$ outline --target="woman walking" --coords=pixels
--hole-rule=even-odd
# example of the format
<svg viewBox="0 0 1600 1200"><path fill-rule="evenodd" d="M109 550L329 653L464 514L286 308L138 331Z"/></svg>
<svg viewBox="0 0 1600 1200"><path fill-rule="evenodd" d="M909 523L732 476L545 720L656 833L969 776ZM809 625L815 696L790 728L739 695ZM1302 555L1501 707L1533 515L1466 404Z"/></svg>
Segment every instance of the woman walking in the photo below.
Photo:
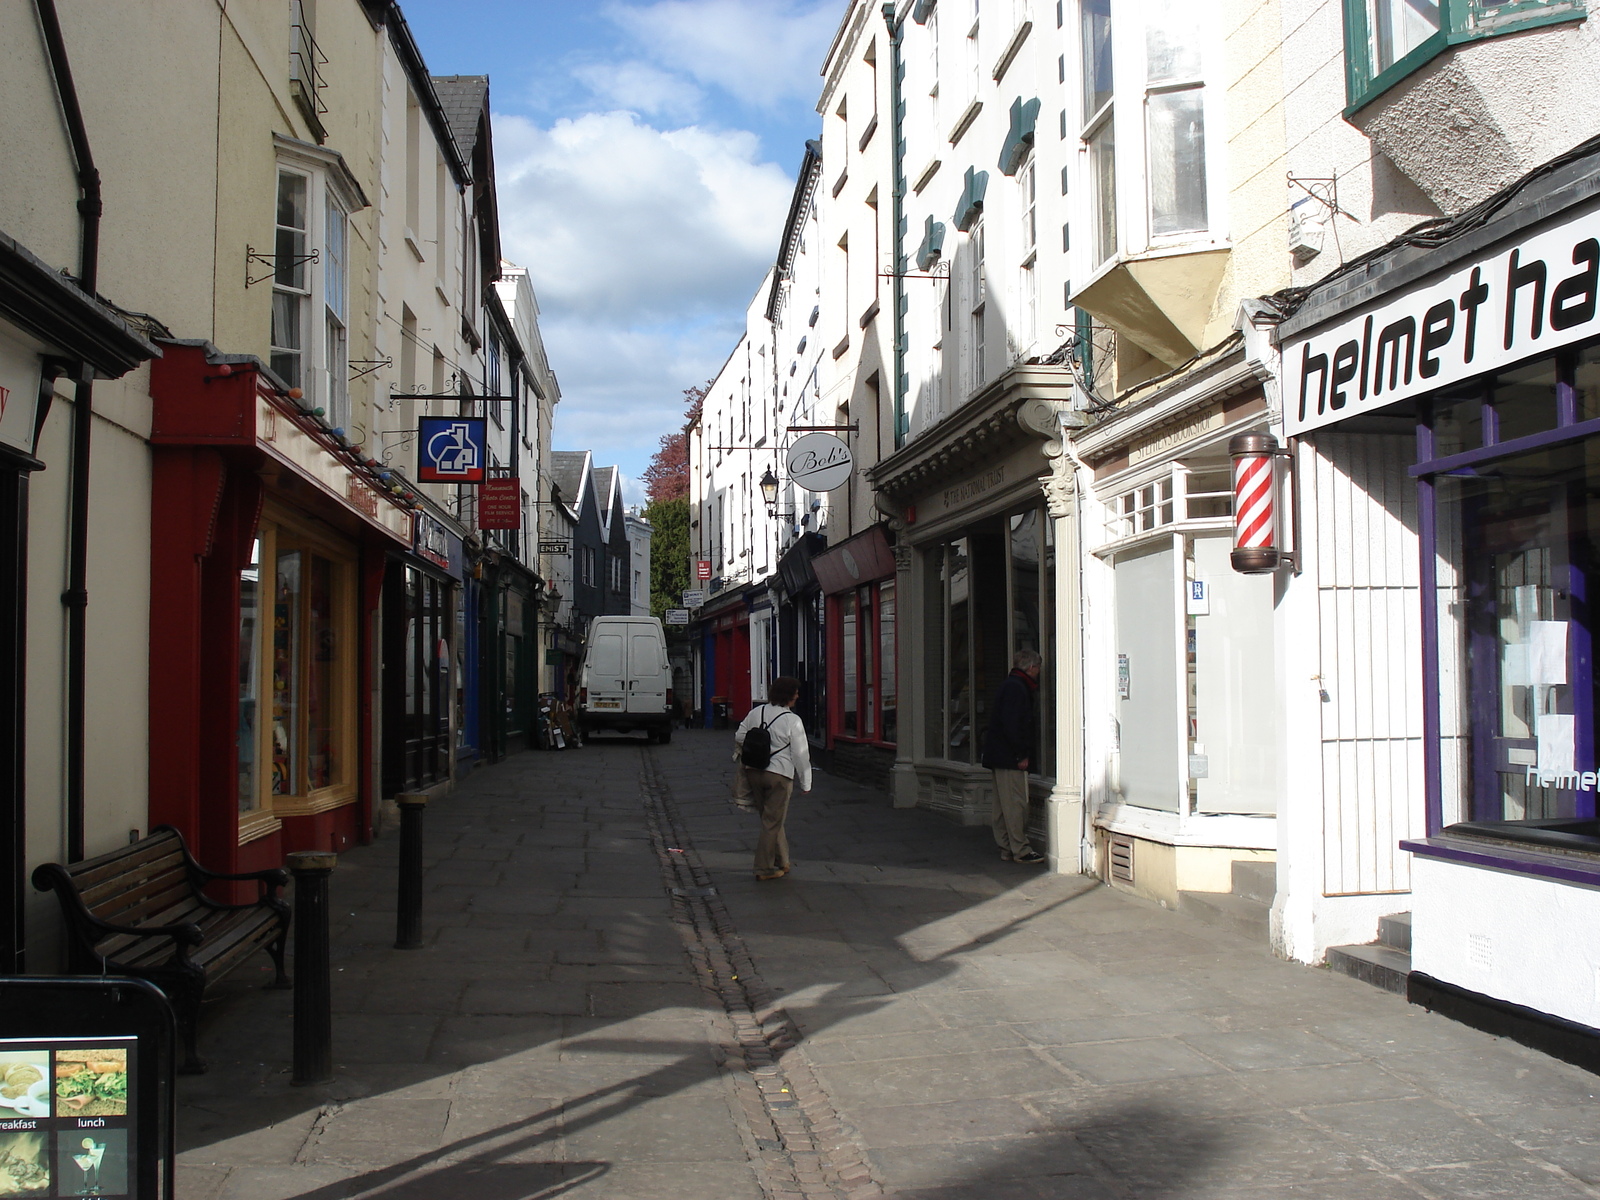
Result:
<svg viewBox="0 0 1600 1200"><path fill-rule="evenodd" d="M794 677L778 677L769 687L768 702L752 709L735 733L735 746L749 784L751 802L760 815L761 827L754 858L755 877L761 881L778 879L787 874L791 866L785 828L785 820L793 786L797 781L802 792L810 792L812 779L807 736L801 719L793 710L801 685ZM766 762L758 762L766 754Z"/></svg>

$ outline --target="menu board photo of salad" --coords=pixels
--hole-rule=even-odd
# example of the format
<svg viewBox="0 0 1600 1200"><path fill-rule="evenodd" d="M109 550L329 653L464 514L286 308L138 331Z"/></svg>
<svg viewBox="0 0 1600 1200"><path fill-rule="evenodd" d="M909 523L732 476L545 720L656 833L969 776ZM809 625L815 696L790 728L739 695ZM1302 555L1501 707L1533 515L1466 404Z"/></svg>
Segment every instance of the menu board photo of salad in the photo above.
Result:
<svg viewBox="0 0 1600 1200"><path fill-rule="evenodd" d="M86 1040L58 1039L0 1040L0 1197L129 1197L134 1172L130 1076L134 1066L134 1037Z"/></svg>

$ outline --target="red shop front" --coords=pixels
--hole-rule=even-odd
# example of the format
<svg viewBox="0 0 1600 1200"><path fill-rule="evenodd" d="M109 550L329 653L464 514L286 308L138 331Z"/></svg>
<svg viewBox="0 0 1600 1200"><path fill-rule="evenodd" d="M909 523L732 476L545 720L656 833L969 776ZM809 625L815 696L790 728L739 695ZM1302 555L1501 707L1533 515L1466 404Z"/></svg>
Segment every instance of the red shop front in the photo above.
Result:
<svg viewBox="0 0 1600 1200"><path fill-rule="evenodd" d="M732 722L740 722L752 706L751 663L749 613L742 595L737 600L737 607L712 614L705 619L714 640L713 665L714 696L728 700Z"/></svg>
<svg viewBox="0 0 1600 1200"><path fill-rule="evenodd" d="M883 525L876 525L813 557L812 565L827 602L829 745L844 741L891 749L898 740L897 633L896 564Z"/></svg>
<svg viewBox="0 0 1600 1200"><path fill-rule="evenodd" d="M254 358L221 355L209 344L168 344L152 373L154 470L152 528L149 821L183 830L200 860L215 871L250 871L280 864L289 850L339 850L370 839L373 780L373 634L387 551L410 547L413 513L387 486L376 469L262 374Z"/></svg>

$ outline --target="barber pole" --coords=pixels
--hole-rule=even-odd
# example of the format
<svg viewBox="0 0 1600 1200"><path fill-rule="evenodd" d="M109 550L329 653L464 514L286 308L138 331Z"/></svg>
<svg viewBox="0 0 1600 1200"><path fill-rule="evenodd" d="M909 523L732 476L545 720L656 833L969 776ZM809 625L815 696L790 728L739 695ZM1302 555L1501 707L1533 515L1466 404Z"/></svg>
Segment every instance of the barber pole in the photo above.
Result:
<svg viewBox="0 0 1600 1200"><path fill-rule="evenodd" d="M1277 569L1284 556L1278 550L1276 523L1276 463L1280 450L1274 436L1264 432L1238 434L1230 440L1229 449L1234 465L1234 548L1231 554L1231 564L1236 571L1247 574L1269 573Z"/></svg>

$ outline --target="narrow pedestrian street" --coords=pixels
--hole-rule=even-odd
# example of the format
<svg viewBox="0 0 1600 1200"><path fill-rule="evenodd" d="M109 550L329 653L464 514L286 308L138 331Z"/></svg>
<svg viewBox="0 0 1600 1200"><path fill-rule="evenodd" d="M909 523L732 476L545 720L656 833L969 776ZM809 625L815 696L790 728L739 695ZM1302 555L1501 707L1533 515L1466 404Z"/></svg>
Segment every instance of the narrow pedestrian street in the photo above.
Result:
<svg viewBox="0 0 1600 1200"><path fill-rule="evenodd" d="M524 753L477 775L427 812L425 949L394 951L395 836L343 855L333 877L336 1082L311 1089L290 1086L291 998L241 971L208 1004L200 1041L211 1072L180 1080L181 1200L613 1198L675 1200L786 1196L1146 1198L1600 1197L1600 1090L1593 1075L1422 1011L1357 981L1273 959L1262 946L1088 881L997 861L987 829L961 828L826 775L791 807L792 876L758 885L748 869L756 823L727 800L728 733L685 731L664 747L605 737L571 753Z"/></svg>

